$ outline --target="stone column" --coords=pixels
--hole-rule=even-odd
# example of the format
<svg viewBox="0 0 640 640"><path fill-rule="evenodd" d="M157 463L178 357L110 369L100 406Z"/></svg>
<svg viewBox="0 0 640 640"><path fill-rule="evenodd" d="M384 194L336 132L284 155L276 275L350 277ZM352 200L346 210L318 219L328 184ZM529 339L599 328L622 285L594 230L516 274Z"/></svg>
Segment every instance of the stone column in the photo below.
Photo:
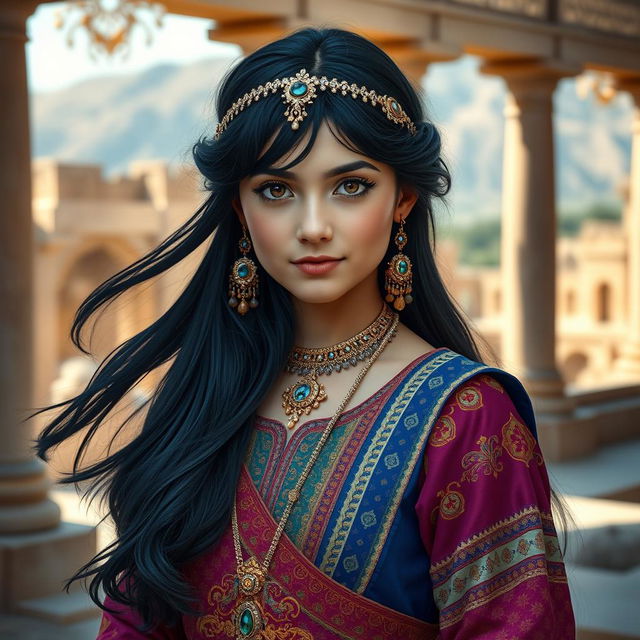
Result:
<svg viewBox="0 0 640 640"><path fill-rule="evenodd" d="M503 77L508 89L505 110L501 247L501 261L503 312L502 356L503 366L521 379L530 394L540 422L571 419L572 404L564 394L564 383L556 365L555 307L556 297L556 226L552 100L555 87L561 77L578 73L579 69L549 62L523 61L494 61L482 64L481 72ZM565 455L557 451L559 444L546 437L550 458L557 458Z"/></svg>
<svg viewBox="0 0 640 640"><path fill-rule="evenodd" d="M631 380L640 380L640 77L633 79L621 79L617 86L619 90L627 91L631 94L634 104L632 120L631 164L630 169L628 214L625 226L628 257L627 294L628 308L627 312L628 324L625 342L621 351L621 355L615 364L616 377Z"/></svg>
<svg viewBox="0 0 640 640"><path fill-rule="evenodd" d="M0 440L4 444L0 449L0 533L40 530L55 527L59 521L59 508L47 496L43 467L28 450L28 439L32 431L21 421L33 406L32 302L33 280L33 237L31 211L31 166L27 84L24 46L26 41L25 20L37 3L14 1L3 4L0 15L0 95L11 98L0 100L0 138L3 146L0 158L0 191L3 195L0 217L0 304Z"/></svg>
<svg viewBox="0 0 640 640"><path fill-rule="evenodd" d="M31 207L31 168L28 99L25 57L26 19L36 8L37 2L22 0L5 0L0 6L0 137L2 147L0 158L0 192L2 196L0 215L0 395L0 551L0 611L28 612L37 610L29 607L29 600L60 594L63 579L68 577L95 551L95 533L92 528L60 523L60 508L48 496L48 483L43 464L30 452L30 444L33 428L22 421L33 407L33 314L33 231Z"/></svg>

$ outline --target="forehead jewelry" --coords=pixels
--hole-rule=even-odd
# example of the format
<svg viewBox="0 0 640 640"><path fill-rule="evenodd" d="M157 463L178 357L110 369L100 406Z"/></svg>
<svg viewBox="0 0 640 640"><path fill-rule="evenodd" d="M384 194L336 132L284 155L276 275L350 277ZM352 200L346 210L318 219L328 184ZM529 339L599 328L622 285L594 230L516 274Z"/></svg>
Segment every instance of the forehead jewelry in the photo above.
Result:
<svg viewBox="0 0 640 640"><path fill-rule="evenodd" d="M360 98L364 102L376 107L380 107L388 119L401 126L405 126L413 136L416 132L415 125L394 97L385 95L380 95L374 91L343 80L329 79L325 76L319 77L310 74L302 68L295 76L270 81L251 90L233 103L216 127L215 138L217 139L227 127L233 118L254 102L282 90L281 97L287 105L284 114L292 129L297 130L300 124L308 114L306 108L317 96L317 90L326 91L343 96L350 96L354 99Z"/></svg>

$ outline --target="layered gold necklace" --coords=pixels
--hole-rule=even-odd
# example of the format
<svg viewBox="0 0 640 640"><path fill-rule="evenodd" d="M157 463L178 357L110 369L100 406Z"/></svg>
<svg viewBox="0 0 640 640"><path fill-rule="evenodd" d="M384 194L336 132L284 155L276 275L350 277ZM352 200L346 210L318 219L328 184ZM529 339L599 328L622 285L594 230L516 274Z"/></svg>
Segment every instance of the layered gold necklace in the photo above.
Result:
<svg viewBox="0 0 640 640"><path fill-rule="evenodd" d="M287 493L287 503L275 531L273 539L262 563L254 556L245 561L243 560L237 516L237 508L235 498L232 513L232 528L234 547L237 565L237 582L240 599L234 610L234 624L236 636L239 640L252 640L265 637L266 619L260 595L266 584L269 566L294 505L301 495L301 490L324 445L328 439L336 422L370 368L396 333L399 316L388 308L385 303L383 310L374 323L349 340L339 344L354 347L361 347L359 343L352 342L357 338L367 343L368 359L323 431L302 472L294 487ZM321 349L300 349L299 353L322 352L326 351ZM371 351L369 343L377 345ZM364 334L370 335L368 339L364 340ZM387 329L380 333L383 326ZM355 364L349 359L349 365ZM332 350L337 350L337 345Z"/></svg>
<svg viewBox="0 0 640 640"><path fill-rule="evenodd" d="M382 310L373 322L363 330L349 339L329 347L315 348L294 347L289 356L286 367L287 372L300 374L301 378L287 388L282 394L282 406L286 415L290 417L286 427L292 429L302 415L309 415L313 409L317 409L322 401L326 400L327 396L324 385L317 380L319 375L330 375L356 365L371 355L377 349L396 315L387 305L383 304Z"/></svg>

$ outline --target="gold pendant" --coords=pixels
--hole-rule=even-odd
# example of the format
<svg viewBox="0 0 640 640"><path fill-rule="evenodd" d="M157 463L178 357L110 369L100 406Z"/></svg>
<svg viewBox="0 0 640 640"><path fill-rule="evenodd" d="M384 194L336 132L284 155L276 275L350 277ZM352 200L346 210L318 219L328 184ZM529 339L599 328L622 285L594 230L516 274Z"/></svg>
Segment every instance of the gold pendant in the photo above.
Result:
<svg viewBox="0 0 640 640"><path fill-rule="evenodd" d="M286 415L291 417L287 425L289 429L293 428L297 422L300 416L304 414L308 415L312 409L318 408L320 402L325 400L327 396L324 385L318 382L315 372L303 377L284 391L282 395L283 400L282 405Z"/></svg>
<svg viewBox="0 0 640 640"><path fill-rule="evenodd" d="M254 556L241 564L237 570L240 593L247 598L237 605L234 612L234 624L237 640L249 640L261 638L266 625L264 613L260 604L255 597L263 588L266 580L266 576L263 569Z"/></svg>

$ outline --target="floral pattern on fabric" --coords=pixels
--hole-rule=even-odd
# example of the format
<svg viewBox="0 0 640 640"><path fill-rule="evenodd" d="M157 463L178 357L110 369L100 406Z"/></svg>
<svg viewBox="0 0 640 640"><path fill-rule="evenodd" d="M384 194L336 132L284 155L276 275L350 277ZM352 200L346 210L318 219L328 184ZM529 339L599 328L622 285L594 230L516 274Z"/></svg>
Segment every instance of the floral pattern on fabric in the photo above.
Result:
<svg viewBox="0 0 640 640"><path fill-rule="evenodd" d="M536 449L536 442L532 435L524 424L511 414L509 420L502 428L502 445L509 455L514 459L522 462L529 466L529 463L535 458L538 465L543 465L542 455Z"/></svg>
<svg viewBox="0 0 640 640"><path fill-rule="evenodd" d="M567 583L550 509L548 478L538 445L520 414L533 418L524 390L504 372L487 375L487 368L443 348L428 357L415 361L368 400L343 414L308 480L308 495L291 517L274 559L272 576L281 590L301 605L300 614L272 624L273 630L286 632L289 624L312 633L315 640L343 637L386 640L415 637L443 640L565 640L576 635ZM254 456L244 474L245 487L237 505L245 556L264 555L273 535L280 496L291 484L291 467L299 468L323 427L322 420L306 422L287 444L283 437L287 427L264 422L252 445ZM137 629L141 621L133 611L105 615L98 640L118 639L193 640L227 637L230 632L228 609L221 610L214 586L231 587L235 564L231 534L227 530L219 547L198 558L185 577L196 589L205 613L198 618L185 617L179 630L161 628L142 635ZM323 541L332 530L328 525L343 503L349 507L344 518L333 519L337 532L346 523L350 524L343 539L351 541L336 557L334 575L325 574L319 564ZM397 490L391 479L401 471L412 479L406 490ZM357 494L356 509L344 496L353 489ZM378 506L391 497L398 502L387 509ZM359 622L354 616L359 610L365 614ZM105 605L119 608L107 599Z"/></svg>
<svg viewBox="0 0 640 640"><path fill-rule="evenodd" d="M422 485L416 507L422 538L431 559L430 573L435 603L439 607L440 640L467 640L476 639L563 640L575 637L575 627L565 571L551 514L549 482L539 446L502 385L490 375L482 374L469 379L458 393L449 399L442 412L456 422L456 438L443 447L438 440L429 440L424 456ZM482 410L470 409L475 398L482 398ZM459 402L464 390L465 403Z"/></svg>
<svg viewBox="0 0 640 640"><path fill-rule="evenodd" d="M483 401L482 394L478 388L471 384L467 383L460 390L455 393L455 397L459 408L464 410L471 411L479 409L483 406Z"/></svg>
<svg viewBox="0 0 640 640"><path fill-rule="evenodd" d="M474 450L465 454L462 460L462 466L465 470L461 477L463 481L474 482L478 480L480 475L490 475L497 479L499 472L503 470L504 466L498 459L502 454L501 448L497 436L492 436L488 437L482 435L476 444L480 445L479 450Z"/></svg>
<svg viewBox="0 0 640 640"><path fill-rule="evenodd" d="M430 438L432 446L440 447L445 445L455 439L456 435L456 424L451 414L455 407L449 407L449 413L446 415L441 414L434 426Z"/></svg>

